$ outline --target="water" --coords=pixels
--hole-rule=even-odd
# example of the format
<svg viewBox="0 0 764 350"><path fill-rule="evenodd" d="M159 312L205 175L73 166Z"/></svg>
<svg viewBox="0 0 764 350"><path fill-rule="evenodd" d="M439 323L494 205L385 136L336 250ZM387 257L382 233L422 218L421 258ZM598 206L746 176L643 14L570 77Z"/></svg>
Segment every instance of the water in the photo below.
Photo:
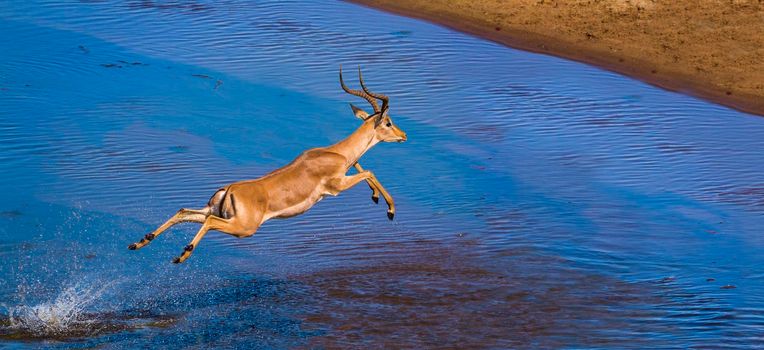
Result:
<svg viewBox="0 0 764 350"><path fill-rule="evenodd" d="M166 319L148 320L123 313L119 315L95 314L86 312L104 297L105 291L110 287L111 283L98 286L84 286L78 285L66 287L52 302L44 302L35 306L21 305L8 308L7 317L3 325L4 332L3 336L10 339L64 339L76 337L86 337L106 332L112 332L129 330L141 327L158 327L164 325L171 320Z"/></svg>
<svg viewBox="0 0 764 350"><path fill-rule="evenodd" d="M514 50L425 23L345 3L307 2L35 2L0 3L0 261L0 347L118 348L161 347L331 348L447 346L501 348L756 348L764 338L763 258L764 119L665 91L582 64ZM199 227L180 224L139 252L125 249L182 207L201 207L219 185L261 175L286 163L305 149L338 141L359 125L346 103L365 104L338 88L337 66L363 65L368 86L391 96L391 115L409 137L408 143L379 145L362 159L397 200L396 221L387 221L384 204L374 205L365 184L320 203L303 216L266 223L255 236L245 239L210 233L185 264L171 264Z"/></svg>

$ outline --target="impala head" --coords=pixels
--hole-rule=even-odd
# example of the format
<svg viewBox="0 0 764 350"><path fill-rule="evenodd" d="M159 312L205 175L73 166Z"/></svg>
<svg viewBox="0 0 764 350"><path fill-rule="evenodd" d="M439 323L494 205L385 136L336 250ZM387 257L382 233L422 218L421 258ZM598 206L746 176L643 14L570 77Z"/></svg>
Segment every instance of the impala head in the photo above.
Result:
<svg viewBox="0 0 764 350"><path fill-rule="evenodd" d="M407 140L407 135L393 123L391 118L388 114L389 108L389 98L385 95L370 92L365 85L363 81L361 71L359 66L359 81L363 91L350 89L345 84L343 80L341 66L340 68L340 82L344 91L350 94L361 97L368 101L373 109L374 113L370 114L362 109L351 104L351 107L355 116L367 123L373 126L376 138L380 141L385 142L403 142ZM376 99L382 100L382 108L378 105Z"/></svg>

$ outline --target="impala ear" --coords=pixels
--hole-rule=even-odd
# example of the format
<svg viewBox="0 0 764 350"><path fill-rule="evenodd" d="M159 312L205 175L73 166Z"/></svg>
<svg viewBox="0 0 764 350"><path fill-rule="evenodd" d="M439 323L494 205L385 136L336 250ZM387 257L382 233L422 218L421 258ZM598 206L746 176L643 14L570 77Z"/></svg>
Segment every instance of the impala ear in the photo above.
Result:
<svg viewBox="0 0 764 350"><path fill-rule="evenodd" d="M351 108L352 109L355 116L362 120L366 120L369 116L369 114L365 111L362 109L357 107L352 104L350 104Z"/></svg>

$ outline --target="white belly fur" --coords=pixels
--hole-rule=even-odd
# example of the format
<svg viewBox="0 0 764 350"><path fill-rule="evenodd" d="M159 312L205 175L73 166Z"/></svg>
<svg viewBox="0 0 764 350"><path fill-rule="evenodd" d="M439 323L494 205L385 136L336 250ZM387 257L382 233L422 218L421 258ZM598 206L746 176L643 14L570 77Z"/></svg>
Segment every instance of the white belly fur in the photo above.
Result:
<svg viewBox="0 0 764 350"><path fill-rule="evenodd" d="M276 218L286 218L298 215L303 213L309 209L322 199L327 193L315 193L305 200L301 202L290 207L285 208L277 212L270 213L265 219Z"/></svg>

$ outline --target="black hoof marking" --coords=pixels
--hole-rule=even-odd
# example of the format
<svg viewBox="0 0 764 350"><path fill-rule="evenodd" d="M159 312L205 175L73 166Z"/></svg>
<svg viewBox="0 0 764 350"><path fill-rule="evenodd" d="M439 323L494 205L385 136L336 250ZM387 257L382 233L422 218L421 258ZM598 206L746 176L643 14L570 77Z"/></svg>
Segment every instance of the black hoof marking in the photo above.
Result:
<svg viewBox="0 0 764 350"><path fill-rule="evenodd" d="M194 248L194 246L190 244L186 246L185 245L184 250L187 252L189 252L193 250Z"/></svg>
<svg viewBox="0 0 764 350"><path fill-rule="evenodd" d="M155 237L156 236L152 233L148 234L146 234L144 238L149 241L152 241Z"/></svg>
<svg viewBox="0 0 764 350"><path fill-rule="evenodd" d="M179 257L175 257L177 258L174 258L172 262L175 264L179 264L181 261Z"/></svg>
<svg viewBox="0 0 764 350"><path fill-rule="evenodd" d="M133 243L129 245L128 248L130 250L135 250L137 249L137 245L134 243Z"/></svg>
<svg viewBox="0 0 764 350"><path fill-rule="evenodd" d="M394 213L392 212L387 212L387 215L388 219L392 221L394 217Z"/></svg>
<svg viewBox="0 0 764 350"><path fill-rule="evenodd" d="M372 196L372 198L373 202L378 204L379 200L379 197Z"/></svg>

